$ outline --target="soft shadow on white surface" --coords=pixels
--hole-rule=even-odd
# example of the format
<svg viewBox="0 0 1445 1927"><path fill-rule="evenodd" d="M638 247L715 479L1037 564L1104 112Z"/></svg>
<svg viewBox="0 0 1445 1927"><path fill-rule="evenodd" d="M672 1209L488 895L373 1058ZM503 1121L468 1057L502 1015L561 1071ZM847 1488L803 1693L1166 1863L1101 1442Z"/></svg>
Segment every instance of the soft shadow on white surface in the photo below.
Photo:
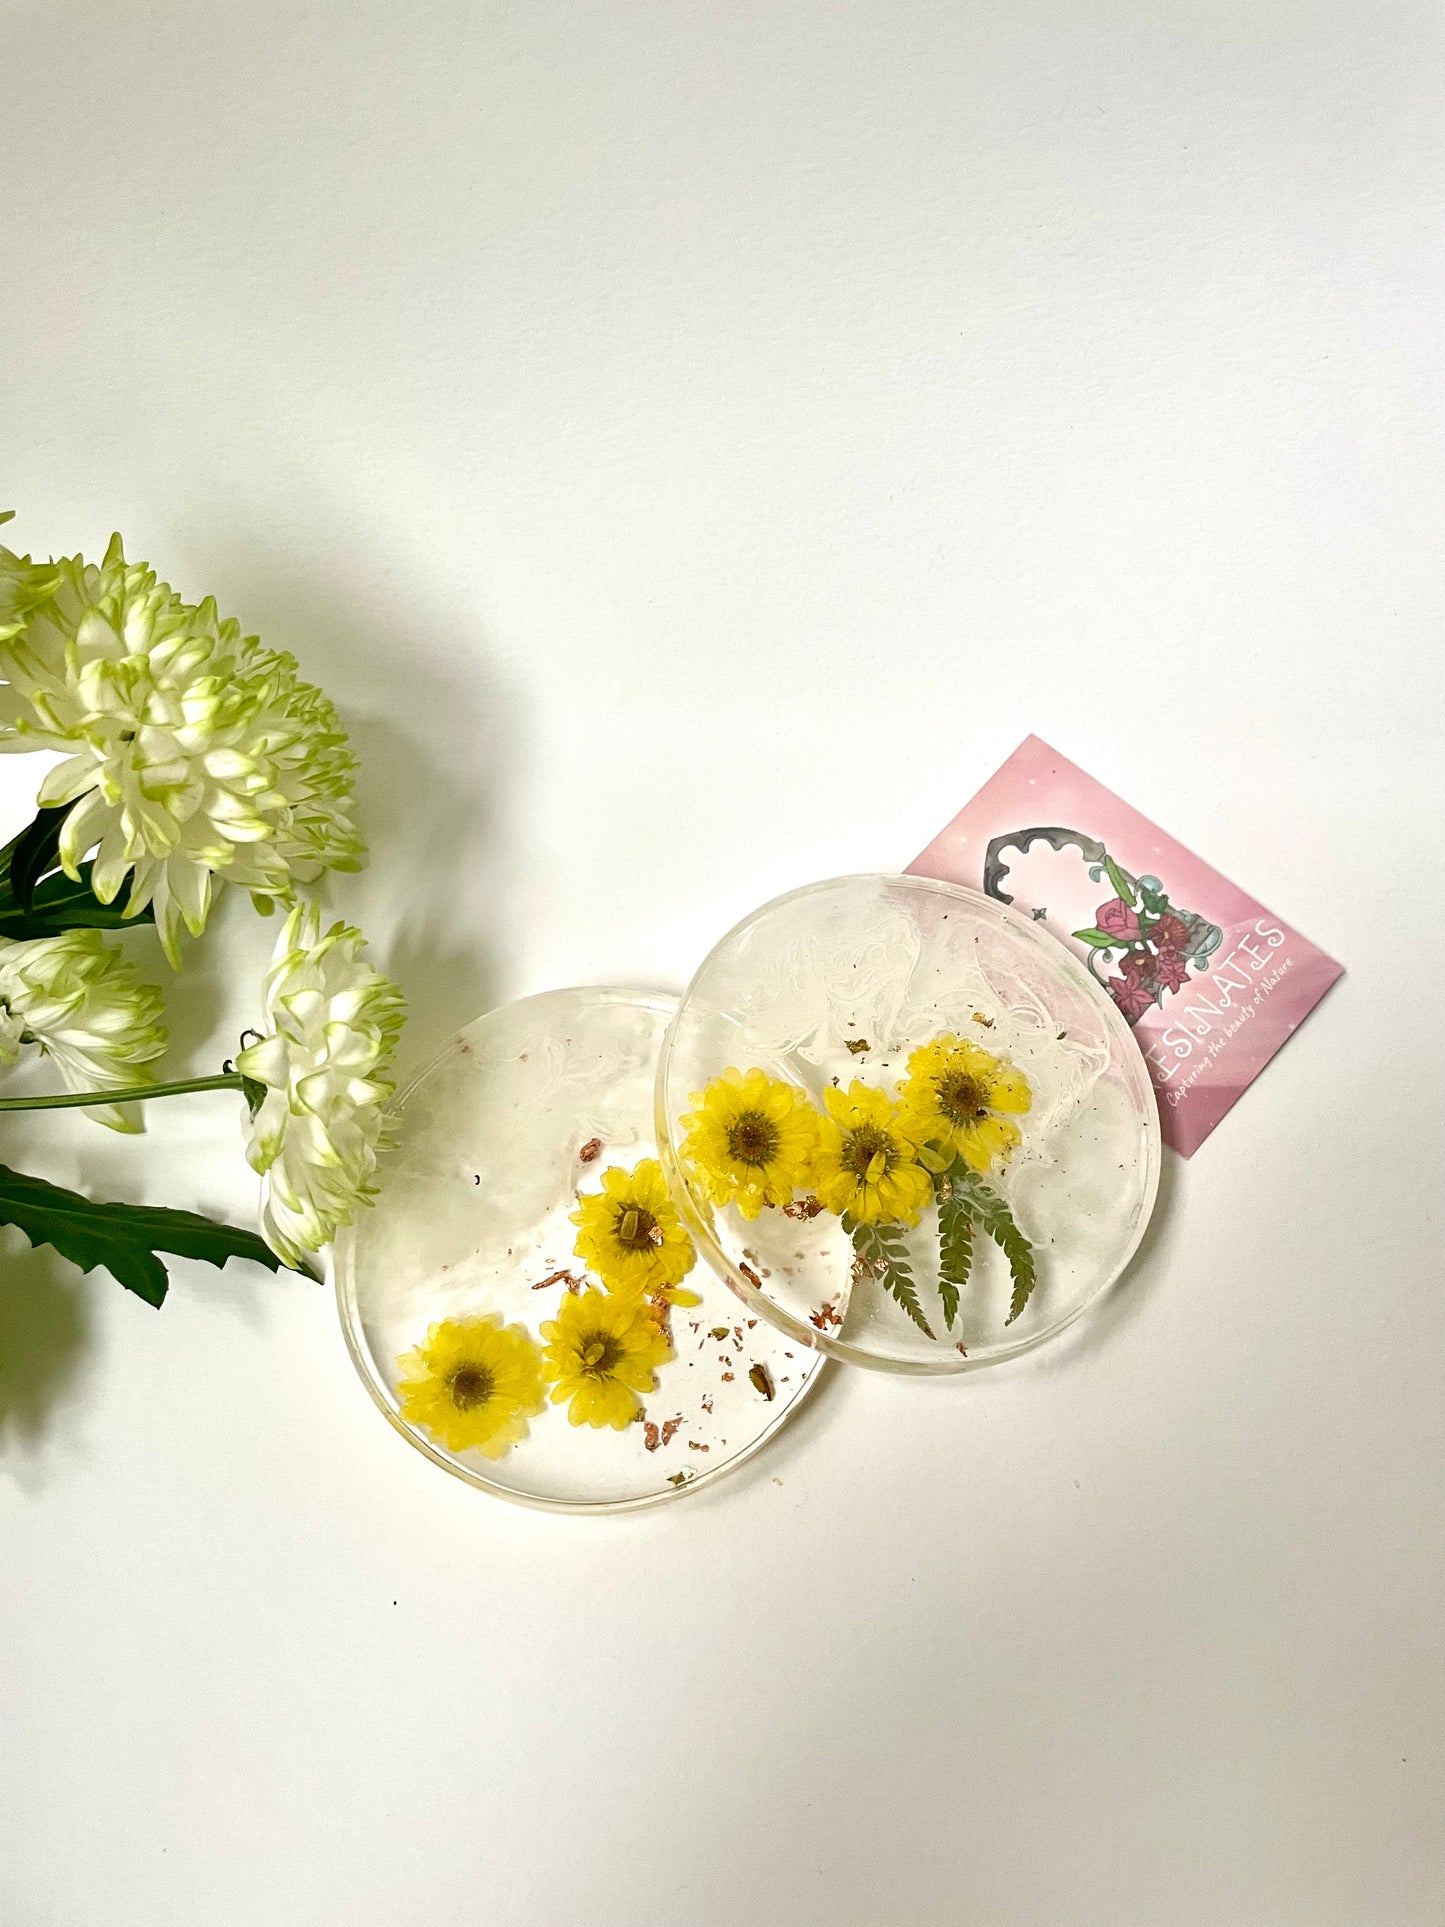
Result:
<svg viewBox="0 0 1445 1927"><path fill-rule="evenodd" d="M226 504L197 524L187 570L266 643L295 653L303 675L332 697L358 760L357 813L370 854L361 874L327 879L325 899L337 912L361 924L378 965L400 982L410 1009L400 1057L403 1072L427 1063L453 1032L498 1002L506 961L508 789L515 761L515 726L508 697L487 669L488 641L474 610L435 607L403 565L377 560L375 537L319 488L306 507L307 532L292 548L278 542L276 517ZM307 560L316 552L355 555L358 570L348 578Z"/></svg>
<svg viewBox="0 0 1445 1927"><path fill-rule="evenodd" d="M1056 1373L1072 1371L1084 1357L1115 1345L1118 1335L1137 1317L1147 1296L1166 1279L1181 1206L1181 1159L1166 1147L1161 1158L1159 1183L1154 1208L1138 1247L1122 1275L1092 1303L1074 1323L1052 1341L1016 1362L1016 1370Z"/></svg>
<svg viewBox="0 0 1445 1927"><path fill-rule="evenodd" d="M0 1468L26 1490L39 1489L44 1483L48 1461L45 1450L67 1407L82 1387L93 1322L89 1282L48 1248L30 1249L13 1230L0 1232L0 1430Z"/></svg>

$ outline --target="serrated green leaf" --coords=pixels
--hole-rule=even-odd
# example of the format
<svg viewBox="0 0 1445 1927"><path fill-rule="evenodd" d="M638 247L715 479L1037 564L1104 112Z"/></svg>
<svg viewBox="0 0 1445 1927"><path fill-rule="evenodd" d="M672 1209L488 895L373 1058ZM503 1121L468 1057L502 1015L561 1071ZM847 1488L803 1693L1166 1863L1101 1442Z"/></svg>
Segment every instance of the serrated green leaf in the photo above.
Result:
<svg viewBox="0 0 1445 1927"><path fill-rule="evenodd" d="M170 1281L157 1253L198 1259L220 1267L231 1257L247 1258L276 1272L286 1267L258 1235L185 1211L93 1201L47 1181L0 1165L0 1224L15 1225L33 1246L47 1244L85 1273L104 1266L125 1287L158 1308L164 1300Z"/></svg>
<svg viewBox="0 0 1445 1927"><path fill-rule="evenodd" d="M1012 1323L1023 1311L1036 1284L1036 1268L1032 1247L1017 1225L1006 1202L976 1174L960 1163L950 1175L953 1197L962 1204L984 1232L1000 1247L1008 1261L1014 1287L1006 1325Z"/></svg>
<svg viewBox="0 0 1445 1927"><path fill-rule="evenodd" d="M1136 902L1136 887L1134 881L1117 864L1112 858L1106 855L1104 861L1104 866L1109 879L1119 898L1132 907Z"/></svg>
<svg viewBox="0 0 1445 1927"><path fill-rule="evenodd" d="M845 1218L845 1228L849 1228L856 1259L865 1272L883 1286L924 1334L932 1340L935 1336L923 1314L901 1232L894 1226L864 1224Z"/></svg>
<svg viewBox="0 0 1445 1927"><path fill-rule="evenodd" d="M939 1290L947 1327L953 1329L963 1289L968 1285L973 1259L972 1221L968 1205L954 1194L939 1200Z"/></svg>
<svg viewBox="0 0 1445 1927"><path fill-rule="evenodd" d="M9 851L9 860L6 872L12 894L22 911L29 912L36 886L42 878L57 867L59 843L64 823L75 806L74 802L54 807L41 807L33 821L15 840Z"/></svg>
<svg viewBox="0 0 1445 1927"><path fill-rule="evenodd" d="M1097 928L1091 928L1078 930L1071 933L1074 938L1087 944L1094 948L1115 948L1121 940Z"/></svg>

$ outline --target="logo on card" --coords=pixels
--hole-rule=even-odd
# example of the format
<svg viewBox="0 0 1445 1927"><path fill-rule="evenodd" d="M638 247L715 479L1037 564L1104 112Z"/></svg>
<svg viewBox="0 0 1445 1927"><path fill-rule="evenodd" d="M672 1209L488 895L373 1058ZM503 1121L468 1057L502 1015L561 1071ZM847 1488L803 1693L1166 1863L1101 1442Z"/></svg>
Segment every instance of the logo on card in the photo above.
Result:
<svg viewBox="0 0 1445 1927"><path fill-rule="evenodd" d="M1077 851L1077 875L1060 874L1058 863L1050 863L1048 888L1060 910L1041 904L1031 914L1066 928L1077 918L1087 919L1069 933L1083 948L1090 972L1112 998L1131 1026L1191 983L1191 971L1203 974L1223 938L1223 930L1199 913L1173 904L1160 877L1132 875L1114 860L1102 842L1067 827L1039 826L996 836L988 843L983 876L983 890L1003 903L1012 905L1015 894L1002 886L1016 866L1004 860L1006 851L1026 861L1033 845L1043 843L1056 854ZM1099 885L1114 893L1098 903Z"/></svg>
<svg viewBox="0 0 1445 1927"><path fill-rule="evenodd" d="M1164 1141L1190 1156L1340 975L1340 966L1178 842L1037 737L1031 735L910 866L911 873L976 887L1038 921L1081 959L1133 1029L1158 1090ZM1127 870L1114 852L1126 852L1142 873ZM1103 836L1066 826L1087 823Z"/></svg>

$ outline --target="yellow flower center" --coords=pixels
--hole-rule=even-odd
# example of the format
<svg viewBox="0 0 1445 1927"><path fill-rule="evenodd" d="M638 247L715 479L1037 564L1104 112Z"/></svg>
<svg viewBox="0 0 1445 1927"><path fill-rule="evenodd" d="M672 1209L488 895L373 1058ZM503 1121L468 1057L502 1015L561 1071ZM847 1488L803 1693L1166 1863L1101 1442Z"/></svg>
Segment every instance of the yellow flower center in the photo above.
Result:
<svg viewBox="0 0 1445 1927"><path fill-rule="evenodd" d="M644 1208L636 1205L627 1205L618 1212L615 1228L616 1241L629 1250L640 1251L663 1242L662 1235L655 1216Z"/></svg>
<svg viewBox="0 0 1445 1927"><path fill-rule="evenodd" d="M454 1405L461 1411L474 1410L485 1403L492 1395L495 1383L492 1373L478 1363L459 1366L450 1376L449 1388Z"/></svg>
<svg viewBox="0 0 1445 1927"><path fill-rule="evenodd" d="M581 1348L580 1359L582 1371L585 1376L596 1379L607 1376L614 1368L621 1357L622 1349L614 1337L606 1335L599 1335Z"/></svg>
<svg viewBox="0 0 1445 1927"><path fill-rule="evenodd" d="M988 1114L988 1092L981 1080L972 1074L961 1071L952 1071L935 1081L939 1110L956 1126L978 1119Z"/></svg>
<svg viewBox="0 0 1445 1927"><path fill-rule="evenodd" d="M727 1130L726 1139L729 1155L737 1161L750 1166L761 1167L773 1160L779 1150L780 1134L774 1122L759 1111L746 1111L739 1114Z"/></svg>
<svg viewBox="0 0 1445 1927"><path fill-rule="evenodd" d="M898 1154L897 1144L886 1131L875 1125L862 1125L847 1135L841 1160L845 1168L851 1171L862 1181L876 1184L885 1176Z"/></svg>

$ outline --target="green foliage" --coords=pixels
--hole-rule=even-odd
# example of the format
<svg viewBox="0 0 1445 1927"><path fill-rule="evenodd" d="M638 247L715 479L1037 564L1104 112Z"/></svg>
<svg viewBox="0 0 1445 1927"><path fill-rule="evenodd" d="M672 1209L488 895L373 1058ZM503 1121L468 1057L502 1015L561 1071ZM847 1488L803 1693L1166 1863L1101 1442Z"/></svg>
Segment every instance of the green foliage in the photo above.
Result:
<svg viewBox="0 0 1445 1927"><path fill-rule="evenodd" d="M35 889L41 878L57 867L59 844L63 826L74 805L68 804L53 808L41 807L33 821L14 841L10 848L8 875L11 893L24 911L30 910Z"/></svg>
<svg viewBox="0 0 1445 1927"><path fill-rule="evenodd" d="M1105 949L1119 946L1121 940L1097 928L1092 927L1075 931L1071 934L1076 940L1081 941L1096 949Z"/></svg>
<svg viewBox="0 0 1445 1927"><path fill-rule="evenodd" d="M923 1333L932 1340L935 1336L924 1316L909 1263L901 1227L891 1224L864 1224L844 1213L842 1224L853 1245L856 1261L863 1271L883 1286Z"/></svg>
<svg viewBox="0 0 1445 1927"><path fill-rule="evenodd" d="M973 1275L976 1234L980 1232L999 1246L1009 1264L1013 1286L1007 1324L1014 1322L1026 1306L1037 1280L1033 1248L1018 1226L1005 1200L958 1156L935 1176L939 1247L938 1290L946 1328L951 1331L957 1322L962 1296ZM884 1287L922 1332L931 1339L937 1337L924 1315L909 1261L902 1227L896 1224L864 1224L844 1213L841 1226L852 1243L857 1269Z"/></svg>
<svg viewBox="0 0 1445 1927"><path fill-rule="evenodd" d="M939 1201L939 1291L947 1327L952 1330L958 1311L961 1292L967 1287L973 1263L973 1224L967 1204L950 1194Z"/></svg>
<svg viewBox="0 0 1445 1927"><path fill-rule="evenodd" d="M14 1224L33 1245L48 1244L85 1273L103 1266L125 1287L158 1308L164 1300L170 1281L157 1253L198 1259L220 1267L231 1257L246 1258L278 1272L284 1264L256 1234L217 1223L201 1215L173 1209L96 1202L41 1179L0 1166L0 1224Z"/></svg>
<svg viewBox="0 0 1445 1927"><path fill-rule="evenodd" d="M241 1089L248 1108L250 1119L254 1121L264 1104L268 1093L266 1085L243 1075L241 1079Z"/></svg>
<svg viewBox="0 0 1445 1927"><path fill-rule="evenodd" d="M1007 1324L1014 1322L1024 1309L1036 1283L1036 1270L1032 1247L1017 1225L1005 1201L978 1176L960 1161L951 1170L946 1181L951 1189L952 1200L970 1216L982 1231L1000 1247L1008 1261L1013 1282L1013 1291Z"/></svg>
<svg viewBox="0 0 1445 1927"><path fill-rule="evenodd" d="M58 872L42 881L35 889L29 912L21 909L4 879L0 877L0 936L20 940L49 937L71 928L84 927L113 930L154 923L154 911L151 905L130 918L125 913L130 894L128 881L112 904L104 905L94 896L91 885L92 863L82 864L77 882Z"/></svg>
<svg viewBox="0 0 1445 1927"><path fill-rule="evenodd" d="M72 928L118 929L137 923L154 923L154 911L150 905L133 917L125 915L130 893L129 878L113 903L102 905L92 889L93 863L82 863L77 881L57 869L60 832L72 806L41 808L30 825L0 851L0 937L21 941L53 936Z"/></svg>

